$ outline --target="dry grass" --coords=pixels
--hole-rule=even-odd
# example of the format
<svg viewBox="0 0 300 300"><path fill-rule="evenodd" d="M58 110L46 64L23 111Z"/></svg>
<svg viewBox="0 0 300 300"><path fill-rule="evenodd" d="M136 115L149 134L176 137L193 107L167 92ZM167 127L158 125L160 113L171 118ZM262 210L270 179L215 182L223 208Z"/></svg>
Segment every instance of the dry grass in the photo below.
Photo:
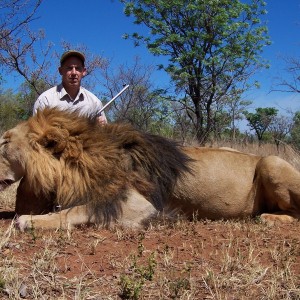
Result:
<svg viewBox="0 0 300 300"><path fill-rule="evenodd" d="M190 222L182 220L172 221L162 220L139 232L117 228L110 230L83 227L72 231L42 231L34 229L25 233L21 233L15 229L11 219L0 220L0 299L162 299L217 299L221 300L246 299L300 299L300 223L269 227L261 224L259 218L239 221L210 221L206 220ZM0 195L0 206L2 211L13 210L16 185ZM295 150L287 148L279 154L298 168L299 158ZM265 149L259 148L238 149L252 153L271 154L276 153L276 149L265 145Z"/></svg>
<svg viewBox="0 0 300 300"><path fill-rule="evenodd" d="M298 150L289 145L282 142L283 143L280 143L278 150L275 144L264 144L260 146L259 147L257 143L249 144L244 144L236 143L238 144L221 143L219 144L217 143L212 146L217 147L230 147L235 149L239 151L250 153L263 156L272 155L276 155L286 160L298 169L300 170L300 154Z"/></svg>

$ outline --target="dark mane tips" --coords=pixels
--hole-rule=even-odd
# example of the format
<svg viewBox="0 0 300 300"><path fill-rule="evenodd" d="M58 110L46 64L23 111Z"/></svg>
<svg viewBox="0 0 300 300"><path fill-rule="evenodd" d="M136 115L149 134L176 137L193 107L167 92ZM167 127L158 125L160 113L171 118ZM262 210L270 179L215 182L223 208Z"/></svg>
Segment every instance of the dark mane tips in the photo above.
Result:
<svg viewBox="0 0 300 300"><path fill-rule="evenodd" d="M122 139L122 144L123 150L127 152L131 159L133 173L139 174L139 178L136 178L135 183L137 190L152 202L159 211L163 208L165 201L170 195L178 178L186 173L191 171L189 164L192 160L183 152L179 143L160 136L142 132L133 128L133 127L126 125L125 128L117 128L122 131L120 133L114 132L115 136ZM149 184L144 191L143 186L144 181L151 184L152 189L149 190Z"/></svg>

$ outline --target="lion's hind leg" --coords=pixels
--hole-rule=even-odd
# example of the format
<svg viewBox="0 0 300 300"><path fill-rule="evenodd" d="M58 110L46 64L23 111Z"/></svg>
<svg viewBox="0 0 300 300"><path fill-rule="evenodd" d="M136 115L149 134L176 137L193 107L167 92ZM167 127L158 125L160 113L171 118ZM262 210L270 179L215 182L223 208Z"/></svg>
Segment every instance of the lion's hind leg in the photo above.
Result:
<svg viewBox="0 0 300 300"><path fill-rule="evenodd" d="M300 218L299 214L298 216L297 216L291 213L292 214L290 214L286 212L279 212L275 213L271 213L273 214L267 213L263 213L260 217L263 223L271 226L277 224L290 224L295 222L299 220Z"/></svg>
<svg viewBox="0 0 300 300"><path fill-rule="evenodd" d="M262 158L258 165L257 171L262 189L261 200L264 202L260 205L263 209L261 217L262 221L269 224L280 223L291 223L297 220L300 220L300 174L294 167L284 160L276 156L271 156Z"/></svg>

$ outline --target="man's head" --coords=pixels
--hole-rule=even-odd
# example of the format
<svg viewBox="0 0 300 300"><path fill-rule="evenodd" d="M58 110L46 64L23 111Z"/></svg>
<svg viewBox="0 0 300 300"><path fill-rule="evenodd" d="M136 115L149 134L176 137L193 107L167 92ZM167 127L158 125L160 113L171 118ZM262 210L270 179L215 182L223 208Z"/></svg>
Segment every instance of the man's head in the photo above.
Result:
<svg viewBox="0 0 300 300"><path fill-rule="evenodd" d="M65 52L62 56L60 62L61 64L59 68L59 72L62 77L62 82L64 87L69 94L70 89L74 90L78 90L80 88L81 80L86 74L86 69L84 65L85 59L84 55L80 52L72 50Z"/></svg>

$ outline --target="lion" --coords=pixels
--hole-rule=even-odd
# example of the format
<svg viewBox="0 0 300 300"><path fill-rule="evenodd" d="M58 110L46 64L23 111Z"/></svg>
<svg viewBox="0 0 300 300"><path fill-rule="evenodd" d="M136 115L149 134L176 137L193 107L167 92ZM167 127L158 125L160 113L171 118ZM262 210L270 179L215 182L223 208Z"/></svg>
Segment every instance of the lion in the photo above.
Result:
<svg viewBox="0 0 300 300"><path fill-rule="evenodd" d="M0 191L20 179L16 199L17 226L22 230L32 227L50 229L60 228L69 229L82 224L94 224L98 226L109 227L118 224L127 227L140 227L155 214L173 212L186 218L225 219L238 219L260 215L263 221L271 223L278 222L292 222L299 219L300 203L300 173L286 161L276 156L263 157L224 149L182 146L177 142L141 131L128 124L116 123L99 126L94 116L82 117L75 111L70 112L47 108L3 134L0 141Z"/></svg>

